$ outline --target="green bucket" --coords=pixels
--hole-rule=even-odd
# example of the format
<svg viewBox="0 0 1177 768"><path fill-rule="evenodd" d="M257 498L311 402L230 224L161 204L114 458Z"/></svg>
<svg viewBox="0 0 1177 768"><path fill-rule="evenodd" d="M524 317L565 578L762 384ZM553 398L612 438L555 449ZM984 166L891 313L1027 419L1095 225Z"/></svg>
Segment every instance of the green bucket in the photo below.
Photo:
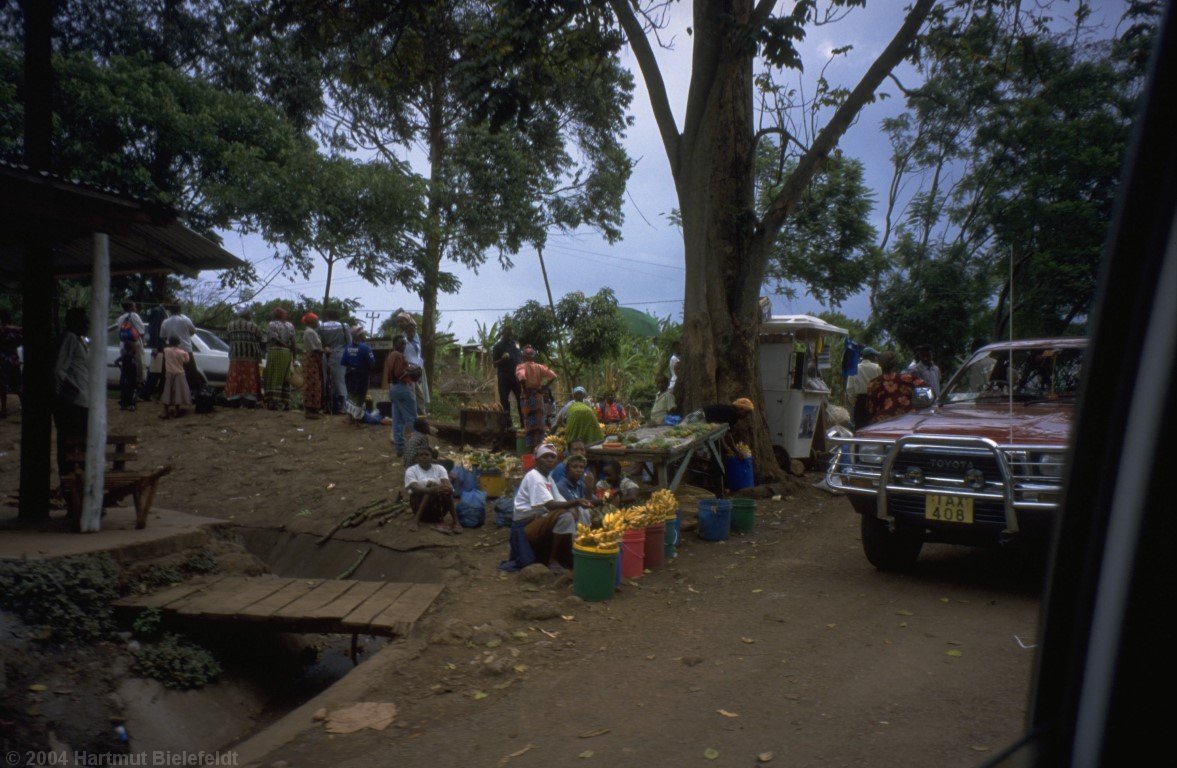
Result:
<svg viewBox="0 0 1177 768"><path fill-rule="evenodd" d="M731 521L730 525L732 533L747 533L752 532L755 526L755 512L756 502L752 499L737 498L732 500Z"/></svg>
<svg viewBox="0 0 1177 768"><path fill-rule="evenodd" d="M517 434L516 439L516 453L521 456L530 452L527 445L526 436L521 434Z"/></svg>
<svg viewBox="0 0 1177 768"><path fill-rule="evenodd" d="M615 573L617 552L604 553L582 549L574 545L573 550L574 565L573 574L573 586L575 595L586 601L600 601L610 599L614 594Z"/></svg>

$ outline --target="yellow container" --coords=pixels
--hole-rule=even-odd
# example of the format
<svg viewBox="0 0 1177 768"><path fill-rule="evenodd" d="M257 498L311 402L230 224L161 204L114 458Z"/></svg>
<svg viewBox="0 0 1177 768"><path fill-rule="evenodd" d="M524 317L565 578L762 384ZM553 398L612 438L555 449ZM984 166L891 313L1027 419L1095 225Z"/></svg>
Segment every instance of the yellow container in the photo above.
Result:
<svg viewBox="0 0 1177 768"><path fill-rule="evenodd" d="M498 470L482 470L479 475L479 487L486 493L489 498L497 498L503 496L505 489L505 479L503 473Z"/></svg>

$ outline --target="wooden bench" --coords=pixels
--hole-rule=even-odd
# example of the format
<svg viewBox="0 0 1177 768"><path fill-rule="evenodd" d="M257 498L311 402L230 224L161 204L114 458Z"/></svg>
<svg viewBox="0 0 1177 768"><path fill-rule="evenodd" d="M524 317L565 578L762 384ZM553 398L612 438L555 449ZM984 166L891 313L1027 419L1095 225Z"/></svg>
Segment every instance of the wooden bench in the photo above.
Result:
<svg viewBox="0 0 1177 768"><path fill-rule="evenodd" d="M136 514L136 529L143 529L146 525L146 520L152 506L158 480L173 470L170 464L150 471L126 469L126 464L138 458L137 446L138 436L108 435L106 442L108 448L105 454L104 490L103 507L114 505L127 495L132 497ZM67 494L69 517L76 522L80 521L85 490L85 466L86 456L84 446L75 442L67 456L68 460L75 463L74 472L70 479Z"/></svg>

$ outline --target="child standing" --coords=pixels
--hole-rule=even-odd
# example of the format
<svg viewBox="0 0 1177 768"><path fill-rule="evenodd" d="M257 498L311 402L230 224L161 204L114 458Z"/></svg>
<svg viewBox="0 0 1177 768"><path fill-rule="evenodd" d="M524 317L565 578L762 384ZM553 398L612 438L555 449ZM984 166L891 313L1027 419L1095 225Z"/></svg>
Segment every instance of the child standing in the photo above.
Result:
<svg viewBox="0 0 1177 768"><path fill-rule="evenodd" d="M185 374L185 365L189 359L189 353L178 346L180 342L178 337L173 336L168 339L168 346L163 350L164 362L165 382L161 402L163 406L163 412L159 418L166 419L171 415L178 417L181 413L180 405L189 405L192 401L190 391Z"/></svg>

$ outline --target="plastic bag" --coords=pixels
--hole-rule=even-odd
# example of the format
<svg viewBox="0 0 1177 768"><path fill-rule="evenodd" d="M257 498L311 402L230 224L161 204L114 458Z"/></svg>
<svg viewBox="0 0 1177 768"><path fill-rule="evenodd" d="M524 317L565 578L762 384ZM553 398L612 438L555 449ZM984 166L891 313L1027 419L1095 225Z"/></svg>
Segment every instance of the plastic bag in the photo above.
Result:
<svg viewBox="0 0 1177 768"><path fill-rule="evenodd" d="M514 508L512 496L502 496L494 503L495 519L495 526L498 527L510 526L513 521L513 514Z"/></svg>
<svg viewBox="0 0 1177 768"><path fill-rule="evenodd" d="M486 513L485 507L487 498L486 493L478 489L463 492L456 506L456 510L458 522L465 528L476 528L481 526L485 523Z"/></svg>

